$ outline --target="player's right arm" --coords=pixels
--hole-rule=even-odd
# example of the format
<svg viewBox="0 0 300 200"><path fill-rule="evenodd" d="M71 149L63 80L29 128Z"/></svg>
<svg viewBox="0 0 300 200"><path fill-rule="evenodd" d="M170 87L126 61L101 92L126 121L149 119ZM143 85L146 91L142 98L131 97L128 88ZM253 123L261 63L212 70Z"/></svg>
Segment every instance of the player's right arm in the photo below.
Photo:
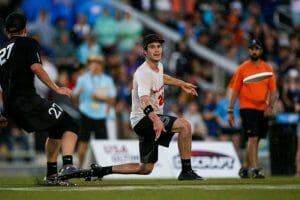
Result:
<svg viewBox="0 0 300 200"><path fill-rule="evenodd" d="M153 123L153 128L155 132L156 136L155 135L155 140L158 140L163 130L164 132L167 130L165 130L163 122L161 121L159 117L154 111L152 107L149 102L149 96L145 95L140 97L140 105L145 114L146 114Z"/></svg>
<svg viewBox="0 0 300 200"><path fill-rule="evenodd" d="M36 76L50 89L54 91L59 94L65 95L69 97L71 97L72 96L72 92L69 88L65 87L60 87L55 84L50 78L46 71L45 71L40 63L35 63L31 65L31 69Z"/></svg>

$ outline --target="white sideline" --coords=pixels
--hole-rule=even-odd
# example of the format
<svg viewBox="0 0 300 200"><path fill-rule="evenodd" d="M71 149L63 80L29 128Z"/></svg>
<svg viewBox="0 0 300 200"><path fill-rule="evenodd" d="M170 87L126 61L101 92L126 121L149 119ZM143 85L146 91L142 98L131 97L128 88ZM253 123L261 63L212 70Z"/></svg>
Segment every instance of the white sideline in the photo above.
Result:
<svg viewBox="0 0 300 200"><path fill-rule="evenodd" d="M87 187L83 186L71 187L0 187L0 191L55 191L59 192L70 191L110 191L131 190L139 190L143 189L154 190L168 190L189 189L212 190L249 190L253 189L258 190L300 190L300 184L290 184L288 185L170 185L148 186L99 186Z"/></svg>

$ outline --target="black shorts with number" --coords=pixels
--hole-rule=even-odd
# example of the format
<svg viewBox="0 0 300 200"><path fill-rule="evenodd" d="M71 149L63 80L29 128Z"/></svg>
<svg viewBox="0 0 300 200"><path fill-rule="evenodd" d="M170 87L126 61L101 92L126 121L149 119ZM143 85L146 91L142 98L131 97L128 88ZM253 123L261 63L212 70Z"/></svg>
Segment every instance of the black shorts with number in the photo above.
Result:
<svg viewBox="0 0 300 200"><path fill-rule="evenodd" d="M247 139L249 137L254 137L265 138L267 134L268 130L268 118L264 117L264 111L255 110L251 109L241 109L240 112L240 114L242 122L242 130Z"/></svg>
<svg viewBox="0 0 300 200"><path fill-rule="evenodd" d="M94 132L96 140L97 139L106 139L108 138L107 133L106 123L106 119L100 119L98 120L92 119L81 113L80 131L79 138L80 141L88 142L90 139L92 133Z"/></svg>
<svg viewBox="0 0 300 200"><path fill-rule="evenodd" d="M37 95L33 96L27 96L19 97L14 100L9 108L8 113L14 120L17 125L25 130L29 132L38 131L45 131L49 132L49 138L60 139L62 135L66 131L71 131L77 134L78 132L78 126L71 116L67 113L57 104L41 97Z"/></svg>
<svg viewBox="0 0 300 200"><path fill-rule="evenodd" d="M135 131L139 138L139 142L140 158L142 163L153 163L157 162L158 158L158 145L162 145L163 146L168 147L172 138L174 134L171 130L172 130L173 124L177 118L175 117L164 115L157 115L161 118L160 119L164 124L164 125L166 132L163 132L160 137L156 142L155 139L155 132L153 128L153 122L146 116L138 122L138 124L134 127L134 131Z"/></svg>

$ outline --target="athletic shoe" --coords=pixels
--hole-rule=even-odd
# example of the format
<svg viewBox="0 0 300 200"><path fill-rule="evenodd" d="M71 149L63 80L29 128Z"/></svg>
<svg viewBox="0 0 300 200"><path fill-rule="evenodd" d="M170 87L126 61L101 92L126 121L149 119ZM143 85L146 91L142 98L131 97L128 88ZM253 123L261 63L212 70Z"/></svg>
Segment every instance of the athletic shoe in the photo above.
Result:
<svg viewBox="0 0 300 200"><path fill-rule="evenodd" d="M242 168L244 167L240 168L239 173L238 173L240 177L240 178L244 179L245 178L249 178L248 169L246 168Z"/></svg>
<svg viewBox="0 0 300 200"><path fill-rule="evenodd" d="M193 170L188 170L190 171L181 171L180 175L178 176L178 180L206 180L206 179L196 174Z"/></svg>
<svg viewBox="0 0 300 200"><path fill-rule="evenodd" d="M72 165L65 165L59 170L58 177L59 178L62 180L65 180L75 178L86 178L84 177L90 176L90 170L79 169L76 167Z"/></svg>
<svg viewBox="0 0 300 200"><path fill-rule="evenodd" d="M254 179L264 179L265 177L264 173L263 173L261 168L251 168L253 169L249 169L249 176Z"/></svg>
<svg viewBox="0 0 300 200"><path fill-rule="evenodd" d="M52 176L48 176L44 177L43 182L44 185L47 186L77 186L77 184L75 184L66 180L62 180L57 177L57 175L50 175Z"/></svg>
<svg viewBox="0 0 300 200"><path fill-rule="evenodd" d="M91 164L90 175L86 177L85 176L85 181L94 181L99 179L101 180L104 175L105 175L102 169L103 169L102 166L95 164Z"/></svg>

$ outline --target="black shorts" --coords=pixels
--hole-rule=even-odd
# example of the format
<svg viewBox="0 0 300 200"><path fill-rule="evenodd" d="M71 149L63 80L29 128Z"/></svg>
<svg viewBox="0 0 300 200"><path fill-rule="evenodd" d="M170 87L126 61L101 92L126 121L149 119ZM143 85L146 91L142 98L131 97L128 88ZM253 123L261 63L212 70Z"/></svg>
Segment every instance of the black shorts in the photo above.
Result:
<svg viewBox="0 0 300 200"><path fill-rule="evenodd" d="M268 118L264 117L264 111L255 110L249 109L242 109L241 111L240 109L240 114L242 122L242 129L243 133L246 137L246 138L250 137L254 137L265 138L267 134L268 130Z"/></svg>
<svg viewBox="0 0 300 200"><path fill-rule="evenodd" d="M164 115L158 115L164 124L166 131L167 132L162 133L160 137L156 142L155 139L155 132L153 129L153 122L146 116L138 122L138 124L134 127L134 131L135 131L139 138L139 143L140 157L141 163L153 163L157 162L158 158L158 145L162 145L163 146L168 147L174 134L172 131L171 132L174 123L177 118L175 117Z"/></svg>
<svg viewBox="0 0 300 200"><path fill-rule="evenodd" d="M227 135L231 135L240 134L241 130L240 128L232 127L222 127L221 130L221 134Z"/></svg>
<svg viewBox="0 0 300 200"><path fill-rule="evenodd" d="M93 119L88 118L87 116L81 113L80 128L79 140L87 142L89 141L92 133L94 132L96 140L97 139L106 139L108 138L107 133L106 123L106 119L95 120Z"/></svg>
<svg viewBox="0 0 300 200"><path fill-rule="evenodd" d="M26 96L15 99L11 105L9 110L9 114L14 120L17 125L22 128L28 132L39 131L44 131L49 132L50 136L54 136L50 138L60 139L62 135L65 131L71 131L77 134L78 132L78 125L69 114L62 109L59 105L54 102L48 100L36 95L37 96Z"/></svg>

